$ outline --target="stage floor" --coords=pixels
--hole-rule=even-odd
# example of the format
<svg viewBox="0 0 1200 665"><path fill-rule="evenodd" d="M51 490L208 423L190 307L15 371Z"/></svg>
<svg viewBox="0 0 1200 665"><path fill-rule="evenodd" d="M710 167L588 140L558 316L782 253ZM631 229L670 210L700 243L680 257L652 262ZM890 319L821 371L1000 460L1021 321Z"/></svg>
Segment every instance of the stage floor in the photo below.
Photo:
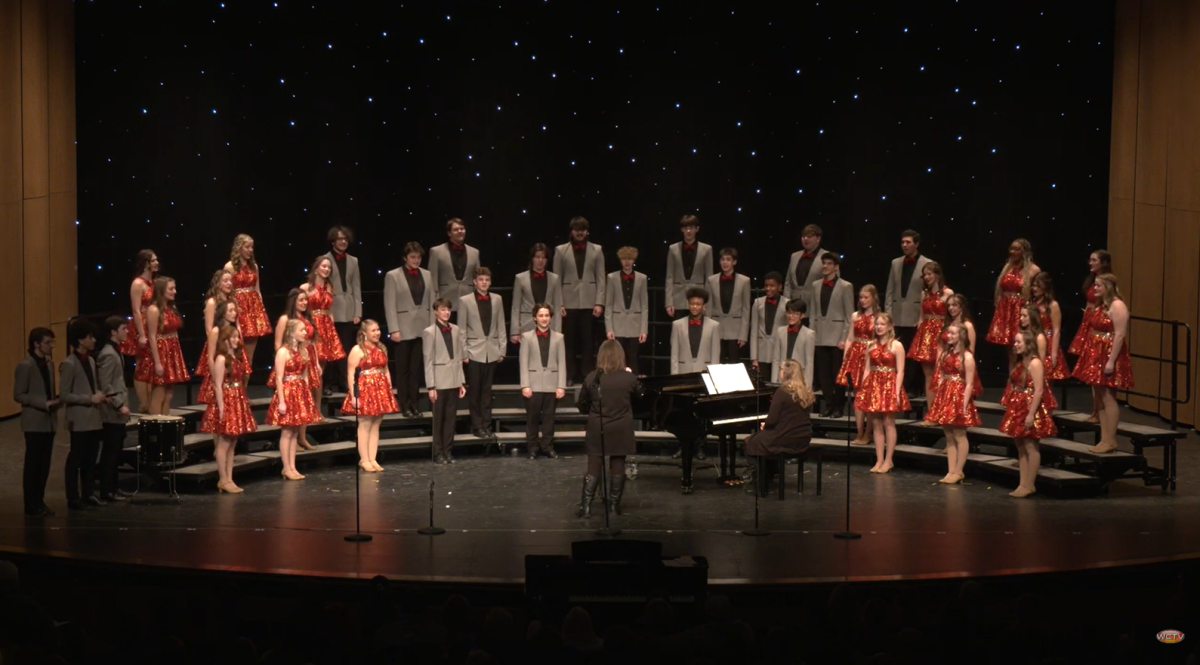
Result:
<svg viewBox="0 0 1200 665"><path fill-rule="evenodd" d="M47 501L59 514L46 520L25 518L21 509L22 438L16 420L0 422L0 552L66 557L73 560L256 573L368 578L381 574L397 580L513 585L523 582L525 554L569 554L572 541L593 538L592 530L604 523L599 498L590 522L574 518L584 459L568 450L558 460L468 456L452 466L435 466L426 458L384 459L385 473L362 475L362 529L375 537L363 545L344 542L343 536L355 529L355 467L345 466L304 467L308 479L292 483L260 473L241 481L245 494L185 493L178 505L131 505L131 501L69 514L65 506L62 470L67 451L65 432L57 442ZM822 496L814 496L816 464L806 465L806 495L795 495L795 466L789 466L787 500L761 499L760 520L773 535L754 539L739 532L754 525L754 497L741 489L718 486L713 458L698 464L695 493L685 496L679 493L679 470L665 457L642 457L637 479L626 484L625 515L613 519L627 538L661 540L665 554L706 556L712 584L763 584L958 577L1077 570L1200 556L1200 480L1191 475L1200 460L1195 431L1179 444L1179 488L1171 496L1132 480L1115 482L1107 496L1079 499L1010 499L1010 487L969 480L963 486L939 486L936 473L902 469L876 476L857 464L850 471L851 528L864 538L847 542L831 537L844 526L847 474L844 462L825 463ZM434 537L418 535L414 530L428 523L429 481L435 481L435 520L448 533ZM1128 419L1162 426L1159 420L1128 412ZM1160 451L1150 450L1150 463L1160 462Z"/></svg>

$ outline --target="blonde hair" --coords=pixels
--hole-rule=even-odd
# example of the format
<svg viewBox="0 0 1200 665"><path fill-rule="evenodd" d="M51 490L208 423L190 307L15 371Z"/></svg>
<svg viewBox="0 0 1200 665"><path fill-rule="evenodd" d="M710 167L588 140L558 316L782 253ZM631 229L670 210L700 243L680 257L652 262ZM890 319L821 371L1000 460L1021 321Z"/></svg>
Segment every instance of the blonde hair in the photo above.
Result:
<svg viewBox="0 0 1200 665"><path fill-rule="evenodd" d="M786 359L781 365L781 388L796 402L805 408L809 408L816 399L804 379L803 370L799 362L793 359Z"/></svg>
<svg viewBox="0 0 1200 665"><path fill-rule="evenodd" d="M211 298L215 301L223 300L225 295L220 289L220 284L225 274L229 274L232 279L233 273L223 268L214 272L210 280L210 286L206 294L206 299Z"/></svg>
<svg viewBox="0 0 1200 665"><path fill-rule="evenodd" d="M253 238L250 235L242 233L235 236L231 249L230 262L235 272L239 271L243 264L241 256L242 249L247 242L253 242ZM246 264L256 270L258 267L255 258L252 256Z"/></svg>
<svg viewBox="0 0 1200 665"><path fill-rule="evenodd" d="M327 255L321 255L316 257L308 272L307 279L307 283L311 286L315 286L319 278L323 282L322 286L327 287L331 287L329 279L320 277L318 270L321 264L326 261L330 262L331 271L333 267L333 262Z"/></svg>
<svg viewBox="0 0 1200 665"><path fill-rule="evenodd" d="M365 349L368 345L383 351L386 358L387 352L386 346L381 342L373 343L368 340L369 329L372 325L379 327L377 322L371 319L363 319L360 324L356 337L356 341L357 345Z"/></svg>
<svg viewBox="0 0 1200 665"><path fill-rule="evenodd" d="M931 260L922 267L922 275L927 272L932 273L935 277L936 287L931 289L927 286L923 287L923 290L929 293L936 293L945 287L945 282L943 270L938 262Z"/></svg>
<svg viewBox="0 0 1200 665"><path fill-rule="evenodd" d="M154 279L152 295L153 293L152 305L157 307L160 313L159 324L159 331L161 331L166 319L165 314L168 309L180 319L180 328L183 324L175 300L168 300L166 296L167 290L171 284L175 283L174 279L170 277L160 275Z"/></svg>
<svg viewBox="0 0 1200 665"><path fill-rule="evenodd" d="M1011 241L1020 245L1023 251L1021 272L1022 276L1022 284L1021 297L1028 300L1032 277L1033 255L1032 244L1026 239L1020 238ZM1012 262L1011 258L1005 262L996 281L994 298L999 299L1001 296L1001 283Z"/></svg>
<svg viewBox="0 0 1200 665"><path fill-rule="evenodd" d="M606 340L600 346L596 361L596 370L608 373L620 372L624 370L626 363L624 350L620 343L615 340Z"/></svg>
<svg viewBox="0 0 1200 665"><path fill-rule="evenodd" d="M289 318L285 326L283 338L283 346L287 347L291 349L297 345L295 337L297 330L303 329L305 325L304 321L298 318Z"/></svg>
<svg viewBox="0 0 1200 665"><path fill-rule="evenodd" d="M880 309L878 291L876 287L872 284L866 284L860 288L859 293L866 292L871 295L873 300L872 309L872 313L876 313ZM860 314L866 313L865 310L859 309Z"/></svg>
<svg viewBox="0 0 1200 665"><path fill-rule="evenodd" d="M1101 298L1104 309L1110 308L1114 300L1125 300L1119 291L1117 278L1111 273L1096 274L1095 282L1101 284L1104 288Z"/></svg>
<svg viewBox="0 0 1200 665"><path fill-rule="evenodd" d="M883 346L890 347L891 342L895 340L894 324L892 316L886 312L876 313L874 321L876 325L880 322L885 322L889 325L889 330L883 343ZM878 335L874 335L873 343L880 341Z"/></svg>
<svg viewBox="0 0 1200 665"><path fill-rule="evenodd" d="M617 250L617 256L619 260L623 260L627 259L632 260L637 260L639 252L636 248L629 246L624 246Z"/></svg>
<svg viewBox="0 0 1200 665"><path fill-rule="evenodd" d="M966 329L962 324L952 322L945 326L943 332L943 336L940 342L940 347L943 353L948 354L952 353L959 356L960 362L964 361L964 357L969 341ZM951 348L944 338L945 332L952 328L958 330L958 343L956 349Z"/></svg>

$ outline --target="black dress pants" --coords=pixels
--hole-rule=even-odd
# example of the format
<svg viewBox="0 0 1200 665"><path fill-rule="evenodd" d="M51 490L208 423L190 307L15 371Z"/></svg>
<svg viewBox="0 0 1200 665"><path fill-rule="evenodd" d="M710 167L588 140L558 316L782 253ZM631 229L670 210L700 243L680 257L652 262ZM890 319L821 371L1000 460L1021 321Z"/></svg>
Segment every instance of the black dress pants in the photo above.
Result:
<svg viewBox="0 0 1200 665"><path fill-rule="evenodd" d="M401 411L407 407L417 408L421 385L424 378L423 349L421 339L409 339L393 344L394 355L396 362L396 371L393 383L397 391L397 401Z"/></svg>
<svg viewBox="0 0 1200 665"><path fill-rule="evenodd" d="M557 402L556 393L534 392L530 398L526 398L525 405L527 416L527 426L526 430L528 451L531 455L539 450L545 453L553 452L553 440Z"/></svg>
<svg viewBox="0 0 1200 665"><path fill-rule="evenodd" d="M625 354L626 364L635 376L640 375L640 371L638 353L639 355L640 345L637 337L614 337L620 343Z"/></svg>
<svg viewBox="0 0 1200 665"><path fill-rule="evenodd" d="M909 393L915 395L924 396L924 375L923 371L906 371L903 388ZM894 328L896 339L902 343L906 353L911 346L915 337L917 327L900 327L898 326Z"/></svg>
<svg viewBox="0 0 1200 665"><path fill-rule="evenodd" d="M720 347L721 363L728 364L736 363L741 361L741 348L738 344L738 340L728 340L722 339L720 342Z"/></svg>
<svg viewBox="0 0 1200 665"><path fill-rule="evenodd" d="M814 378L823 394L827 408L835 412L844 410L845 402L845 387L835 383L837 373L841 366L843 358L843 351L835 346L816 346L814 350Z"/></svg>
<svg viewBox="0 0 1200 665"><path fill-rule="evenodd" d="M336 388L344 392L348 390L346 383L347 357L329 363L323 375L323 385L332 389ZM347 356L357 341L357 331L359 326L351 322L335 322L334 325L337 336Z"/></svg>
<svg viewBox="0 0 1200 665"><path fill-rule="evenodd" d="M25 455L23 473L23 484L24 508L26 512L36 511L44 505L44 493L50 471L55 434L54 432L24 432L25 444Z"/></svg>
<svg viewBox="0 0 1200 665"><path fill-rule="evenodd" d="M115 495L117 488L119 455L124 446L126 435L126 427L124 423L103 423L103 438L98 471L101 497Z"/></svg>
<svg viewBox="0 0 1200 665"><path fill-rule="evenodd" d="M591 308L567 310L567 315L562 321L568 378L577 383L581 383L584 377L594 368L595 354L595 318Z"/></svg>
<svg viewBox="0 0 1200 665"><path fill-rule="evenodd" d="M87 431L71 431L70 436L70 448L65 467L65 489L68 502L76 502L95 495L95 472L97 455L103 438L103 429Z"/></svg>
<svg viewBox="0 0 1200 665"><path fill-rule="evenodd" d="M433 405L433 418L432 422L433 432L432 454L434 458L444 456L450 453L454 441L456 426L456 417L459 398L459 389L436 389L437 398Z"/></svg>
<svg viewBox="0 0 1200 665"><path fill-rule="evenodd" d="M466 365L467 394L472 430L488 429L491 425L492 415L492 389L495 370L499 363L469 361Z"/></svg>

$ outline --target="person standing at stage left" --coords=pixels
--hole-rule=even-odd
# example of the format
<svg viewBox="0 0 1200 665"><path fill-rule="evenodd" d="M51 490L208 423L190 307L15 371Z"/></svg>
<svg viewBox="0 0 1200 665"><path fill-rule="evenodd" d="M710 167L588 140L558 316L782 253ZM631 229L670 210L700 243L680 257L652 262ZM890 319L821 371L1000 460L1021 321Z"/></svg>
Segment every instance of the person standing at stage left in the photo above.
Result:
<svg viewBox="0 0 1200 665"><path fill-rule="evenodd" d="M824 405L822 417L843 418L845 405L845 387L836 382L837 373L842 364L846 338L849 333L851 318L855 311L855 291L853 285L840 277L840 259L837 254L829 252L821 256L822 280L810 286L808 297L810 318L815 335L815 346L814 367L817 384L823 395Z"/></svg>
<svg viewBox="0 0 1200 665"><path fill-rule="evenodd" d="M450 218L446 224L446 233L449 241L430 249L428 270L433 280L433 299L443 298L452 304L452 320L457 321L457 311L462 297L472 293L475 270L481 265L479 250L465 244L467 229L465 224L460 218Z"/></svg>
<svg viewBox="0 0 1200 665"><path fill-rule="evenodd" d="M74 511L89 506L105 506L107 502L94 495L95 466L103 436L103 425L100 407L108 399L101 390L97 378L98 373L95 360L92 356L96 343L93 326L87 320L77 319L68 324L67 342L72 353L61 363L59 384L63 401L66 405L66 423L70 436L70 448L65 467L65 485L68 507Z"/></svg>
<svg viewBox="0 0 1200 665"><path fill-rule="evenodd" d="M432 406L432 454L436 464L454 464L455 460L452 454L458 401L466 395L466 378L463 370L465 358L463 337L459 327L450 321L452 311L450 301L440 297L433 304L436 320L434 324L426 328L422 334L425 385L428 389L428 398Z"/></svg>
<svg viewBox="0 0 1200 665"><path fill-rule="evenodd" d="M103 331L104 342L96 356L97 382L100 390L108 398L100 406L103 436L98 470L101 500L110 501L125 500L127 495L118 488L118 467L120 454L124 447L127 425L131 412L128 406L128 389L125 383L122 359L118 349L128 336L124 318L110 315L105 321Z"/></svg>
<svg viewBox="0 0 1200 665"><path fill-rule="evenodd" d="M270 335L272 330L262 299L258 265L255 259L253 238L246 234L240 234L235 237L231 251L230 259L223 268L232 273L234 282L234 297L238 304L239 318L238 326L242 336L247 358L253 363L255 350L259 338Z"/></svg>
<svg viewBox="0 0 1200 665"><path fill-rule="evenodd" d="M487 267L481 266L475 269L474 292L460 297L459 314L465 334L464 344L466 363L467 394L473 435L478 438L489 438L493 436L491 429L492 399L492 389L496 369L505 356L507 338L503 300L500 294L490 293L491 273Z"/></svg>
<svg viewBox="0 0 1200 665"><path fill-rule="evenodd" d="M147 378L152 386L149 414L154 415L166 415L170 413L173 394L175 385L186 383L190 380L177 332L182 328L183 320L176 306L176 283L171 277L159 276L155 280L153 301L147 310L147 322L150 339L150 350L154 368Z"/></svg>
<svg viewBox="0 0 1200 665"><path fill-rule="evenodd" d="M679 227L683 237L682 241L672 244L668 250L667 264L665 306L668 317L673 319L685 315L687 308L686 292L691 287L706 288L707 279L714 273L713 249L709 244L696 241L700 222L695 215L687 214L680 218Z"/></svg>
<svg viewBox="0 0 1200 665"><path fill-rule="evenodd" d="M883 310L893 318L896 337L905 348L911 348L918 325L922 317L921 305L923 294L923 269L931 260L920 252L921 236L917 231L909 229L902 232L901 239L902 256L892 261L885 293ZM910 371L905 388L910 395L918 394L916 387L919 374Z"/></svg>
<svg viewBox="0 0 1200 665"><path fill-rule="evenodd" d="M1094 287L1097 302L1096 310L1090 318L1088 339L1074 369L1073 376L1092 387L1095 403L1099 404L1099 416L1101 432L1100 443L1088 449L1094 453L1109 453L1117 451L1117 431L1120 414L1115 391L1134 387L1127 341L1130 317L1129 310L1118 289L1115 276L1109 273L1097 275Z"/></svg>
<svg viewBox="0 0 1200 665"><path fill-rule="evenodd" d="M154 250L145 249L138 252L135 267L136 275L130 287L130 302L132 314L127 324L127 335L119 350L123 355L135 358L135 363L151 364L148 343L148 332L146 328L146 311L153 297L153 282L159 268L159 260ZM135 379L134 384L135 393L139 401L139 409L145 410L150 402L150 386L148 382Z"/></svg>
<svg viewBox="0 0 1200 665"><path fill-rule="evenodd" d="M325 255L332 261L332 273L327 281L334 300L329 308L334 325L336 336L342 349L348 349L355 344L359 325L362 319L362 299L361 276L357 257L348 254L348 248L353 242L353 232L349 227L342 225L335 225L327 233L327 240L332 250ZM340 388L346 388L340 384L345 378L345 358L335 361L335 368L330 373L331 383L335 383Z"/></svg>
<svg viewBox="0 0 1200 665"><path fill-rule="evenodd" d="M564 307L560 313L563 319L563 332L566 343L568 385L581 380L593 368L595 357L595 324L603 315L606 292L605 260L601 246L589 241L589 221L578 215L570 221L570 242L556 246L553 268L562 281Z"/></svg>
<svg viewBox="0 0 1200 665"><path fill-rule="evenodd" d="M424 373L424 363L421 337L424 330L436 321L432 304L435 299L431 272L420 267L425 250L418 242L408 242L404 248L404 265L386 273L384 285L384 300L385 318L396 361L394 385L397 391L397 401L400 412L405 418L420 417L419 393Z"/></svg>
<svg viewBox="0 0 1200 665"><path fill-rule="evenodd" d="M348 392L341 408L343 414L356 416L358 421L357 436L357 447L360 458L359 465L365 472L380 472L384 470L377 460L380 426L384 415L398 411L388 370L387 350L381 341L380 327L375 321L368 319L361 323L356 345L352 348L348 358L346 379L352 390ZM357 398L354 391L354 387L358 387Z"/></svg>
<svg viewBox="0 0 1200 665"><path fill-rule="evenodd" d="M1020 328L1019 319L1022 308L1029 302L1033 278L1040 272L1040 268L1033 262L1032 244L1024 238L1017 238L1010 243L1007 260L996 282L995 291L995 309L988 332L985 338L988 342L1010 348L1013 338Z"/></svg>
<svg viewBox="0 0 1200 665"><path fill-rule="evenodd" d="M525 400L527 419L527 452L529 460L536 460L539 451L550 458L557 459L553 440L557 401L565 396L565 346L562 334L551 329L554 308L544 302L535 306L533 310L536 329L522 333L519 348L519 370L521 393Z"/></svg>
<svg viewBox="0 0 1200 665"><path fill-rule="evenodd" d="M331 285L331 277L333 273L333 260L326 255L317 258L309 269L307 282L298 287L308 294L309 315L313 324L317 331L313 344L320 367L323 385L313 387L326 396L333 394L330 384L337 385L339 380L335 379L331 382L326 371L328 364L345 358L346 354L341 342L332 313L332 308L335 303Z"/></svg>
<svg viewBox="0 0 1200 665"><path fill-rule="evenodd" d="M789 261L789 266L785 281L784 295L788 300L805 299L810 312L812 311L812 303L807 300L810 285L822 281L822 259L831 252L821 248L823 230L815 224L808 224L801 230L801 240L802 250L793 253Z"/></svg>
<svg viewBox="0 0 1200 665"><path fill-rule="evenodd" d="M745 346L749 338L751 311L751 286L749 277L735 272L738 257L737 250L733 248L722 248L719 254L720 273L708 277L706 285L712 305L709 309L710 315L719 324L719 329L722 363L735 363L741 361L741 348Z"/></svg>
<svg viewBox="0 0 1200 665"><path fill-rule="evenodd" d="M23 480L24 512L28 517L52 517L55 513L44 502L45 487L50 472L58 415L63 403L55 391L53 362L52 357L56 339L53 331L45 327L34 327L28 334L28 355L16 364L13 392L14 400L21 405L20 425L24 435L25 445Z"/></svg>
<svg viewBox="0 0 1200 665"><path fill-rule="evenodd" d="M645 274L633 269L639 252L636 248L626 246L619 249L617 255L622 268L607 275L605 317L606 339L619 341L624 351L627 365L635 375L640 375L639 348L647 339L649 311L648 298L648 279Z"/></svg>

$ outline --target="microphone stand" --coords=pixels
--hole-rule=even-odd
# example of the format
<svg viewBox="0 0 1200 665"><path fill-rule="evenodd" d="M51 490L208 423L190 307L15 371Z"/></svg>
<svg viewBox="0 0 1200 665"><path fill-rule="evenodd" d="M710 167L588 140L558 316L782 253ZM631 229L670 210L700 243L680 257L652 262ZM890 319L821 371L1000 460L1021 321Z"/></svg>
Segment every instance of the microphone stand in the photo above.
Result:
<svg viewBox="0 0 1200 665"><path fill-rule="evenodd" d="M367 542L372 540L372 535L361 533L361 506L360 487L361 465L356 470L355 492L356 498L356 533L345 536L344 540L348 542ZM354 380L351 391L354 401L356 440L356 447L361 445L359 428L360 396L359 378L361 371L361 367L356 367Z"/></svg>
<svg viewBox="0 0 1200 665"><path fill-rule="evenodd" d="M594 386L596 392L599 429L601 460L601 484L604 489L604 509L605 523L604 527L597 529L594 533L599 536L610 537L620 535L622 529L610 527L610 504L611 490L607 473L604 424L603 419L601 379L603 372L598 369L596 375Z"/></svg>
<svg viewBox="0 0 1200 665"><path fill-rule="evenodd" d="M759 456L754 469L755 476L754 497L754 528L749 530L742 530L742 534L747 536L760 537L770 535L770 531L759 527L759 498L764 486L764 476L770 476L768 464L762 461L762 456ZM759 391L756 397L756 422L762 422L761 389L766 382L759 373ZM786 466L781 466L780 482L785 483ZM756 432L761 430L752 430L751 436ZM798 472L803 473L802 467Z"/></svg>
<svg viewBox="0 0 1200 665"><path fill-rule="evenodd" d="M850 492L851 458L851 420L859 386L852 386L854 390L854 396L847 395L847 407L846 415L847 419L846 440L846 499L845 530L833 533L833 538L841 540L854 540L861 539L862 534L850 531Z"/></svg>

